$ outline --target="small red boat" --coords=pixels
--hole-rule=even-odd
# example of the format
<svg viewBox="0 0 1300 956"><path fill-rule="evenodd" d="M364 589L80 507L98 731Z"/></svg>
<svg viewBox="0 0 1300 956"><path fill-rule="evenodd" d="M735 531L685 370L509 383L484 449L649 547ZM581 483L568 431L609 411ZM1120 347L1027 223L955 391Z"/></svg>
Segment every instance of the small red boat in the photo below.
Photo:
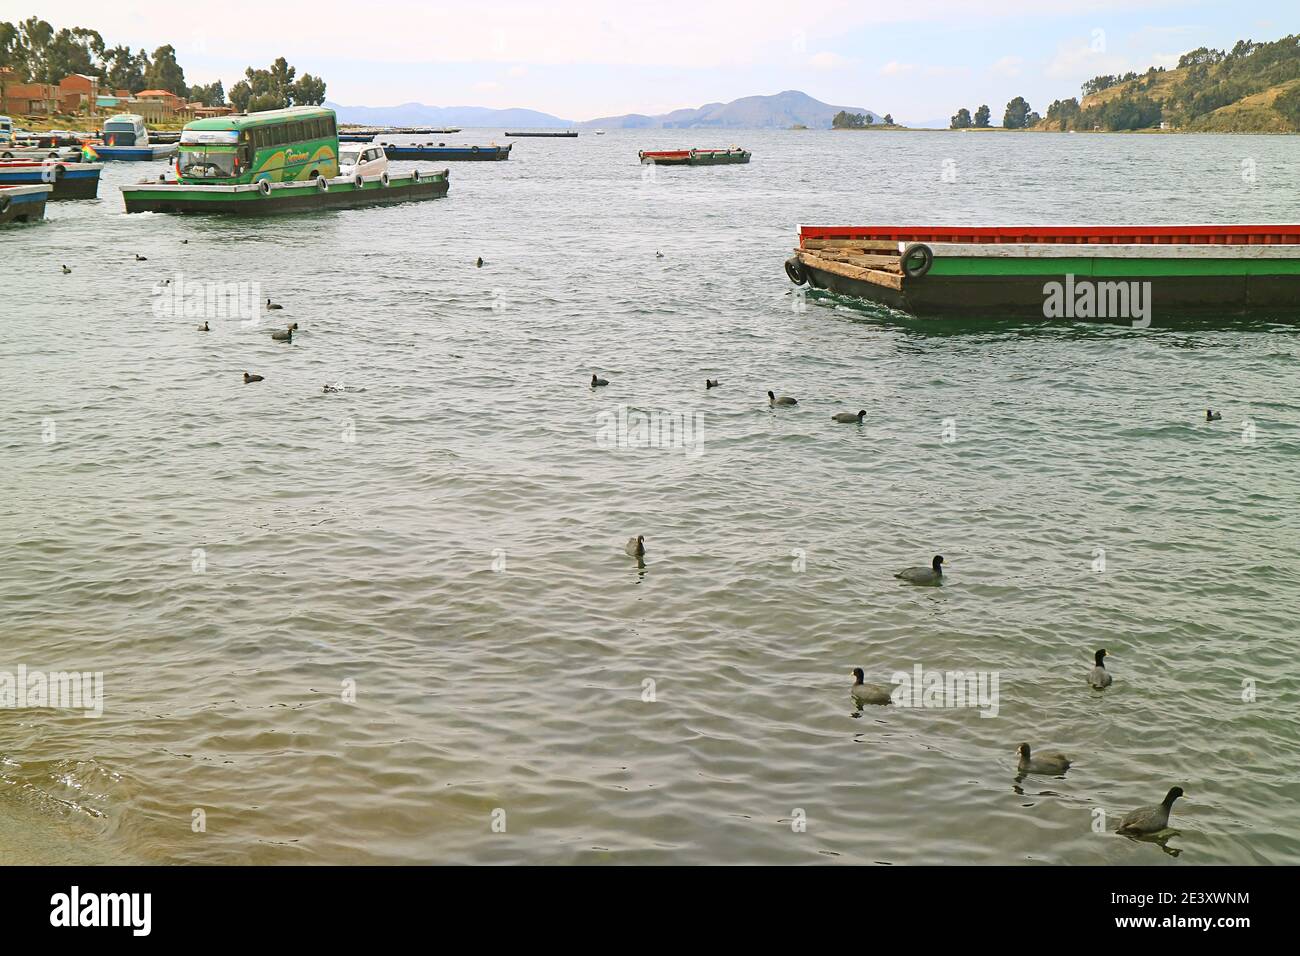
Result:
<svg viewBox="0 0 1300 956"><path fill-rule="evenodd" d="M638 153L641 164L668 165L712 165L742 163L748 163L752 153L736 146L724 149L695 149L660 151L642 151Z"/></svg>

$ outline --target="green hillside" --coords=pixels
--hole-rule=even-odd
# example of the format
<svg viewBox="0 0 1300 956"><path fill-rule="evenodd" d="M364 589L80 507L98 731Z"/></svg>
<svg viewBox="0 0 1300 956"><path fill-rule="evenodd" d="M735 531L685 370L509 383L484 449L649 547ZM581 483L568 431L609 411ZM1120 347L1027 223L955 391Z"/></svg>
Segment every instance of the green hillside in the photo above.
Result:
<svg viewBox="0 0 1300 956"><path fill-rule="evenodd" d="M1188 131L1251 132L1300 132L1300 34L1269 42L1239 41L1229 52L1202 47L1181 56L1177 69L1150 68L1146 73L1096 77L1083 85L1083 101L1074 98L1052 102L1037 128L1049 130L1133 130L1167 128Z"/></svg>

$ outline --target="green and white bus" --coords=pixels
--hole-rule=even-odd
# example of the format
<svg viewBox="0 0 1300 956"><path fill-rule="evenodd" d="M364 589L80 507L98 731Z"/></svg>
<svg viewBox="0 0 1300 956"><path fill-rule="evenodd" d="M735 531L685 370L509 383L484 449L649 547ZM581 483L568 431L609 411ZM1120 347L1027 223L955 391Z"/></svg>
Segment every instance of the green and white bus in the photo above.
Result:
<svg viewBox="0 0 1300 956"><path fill-rule="evenodd" d="M254 183L264 180L272 182L333 178L338 175L338 146L336 118L332 109L313 106L303 106L264 112L223 116L194 121L185 126L180 137L176 165L177 182L185 184L230 185Z"/></svg>

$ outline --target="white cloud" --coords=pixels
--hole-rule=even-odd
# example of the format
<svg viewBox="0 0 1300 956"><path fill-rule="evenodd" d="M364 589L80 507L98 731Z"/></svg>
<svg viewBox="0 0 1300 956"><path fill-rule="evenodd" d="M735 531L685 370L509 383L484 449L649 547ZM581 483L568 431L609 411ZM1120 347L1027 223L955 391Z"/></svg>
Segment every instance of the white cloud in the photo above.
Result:
<svg viewBox="0 0 1300 956"><path fill-rule="evenodd" d="M1127 61L1122 57L1097 50L1092 39L1077 39L1061 45L1045 70L1045 74L1051 79L1079 82L1100 75L1122 73L1127 70Z"/></svg>
<svg viewBox="0 0 1300 956"><path fill-rule="evenodd" d="M822 70L833 70L842 69L854 65L857 61L833 52L818 52L809 57L809 65L815 69Z"/></svg>
<svg viewBox="0 0 1300 956"><path fill-rule="evenodd" d="M1020 76L1022 72L1022 67L1024 62L1022 58L1017 56L1005 56L996 61L992 66L991 71L995 76L1011 78Z"/></svg>
<svg viewBox="0 0 1300 956"><path fill-rule="evenodd" d="M913 72L918 69L916 64L901 63L897 61L890 61L880 68L880 74L888 76L895 76L904 75Z"/></svg>

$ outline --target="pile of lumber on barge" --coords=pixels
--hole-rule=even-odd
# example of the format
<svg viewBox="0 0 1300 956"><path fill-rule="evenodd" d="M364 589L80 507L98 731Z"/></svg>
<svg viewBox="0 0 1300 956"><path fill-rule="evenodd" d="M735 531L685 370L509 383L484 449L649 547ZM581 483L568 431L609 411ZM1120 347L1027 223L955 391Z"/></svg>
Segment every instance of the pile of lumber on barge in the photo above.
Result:
<svg viewBox="0 0 1300 956"><path fill-rule="evenodd" d="M1208 314L1293 316L1300 312L1300 225L1264 225L988 227L801 226L799 245L784 267L795 284L875 302L920 316L935 315L1056 318L1121 322L1149 320L1152 310L1158 315Z"/></svg>

